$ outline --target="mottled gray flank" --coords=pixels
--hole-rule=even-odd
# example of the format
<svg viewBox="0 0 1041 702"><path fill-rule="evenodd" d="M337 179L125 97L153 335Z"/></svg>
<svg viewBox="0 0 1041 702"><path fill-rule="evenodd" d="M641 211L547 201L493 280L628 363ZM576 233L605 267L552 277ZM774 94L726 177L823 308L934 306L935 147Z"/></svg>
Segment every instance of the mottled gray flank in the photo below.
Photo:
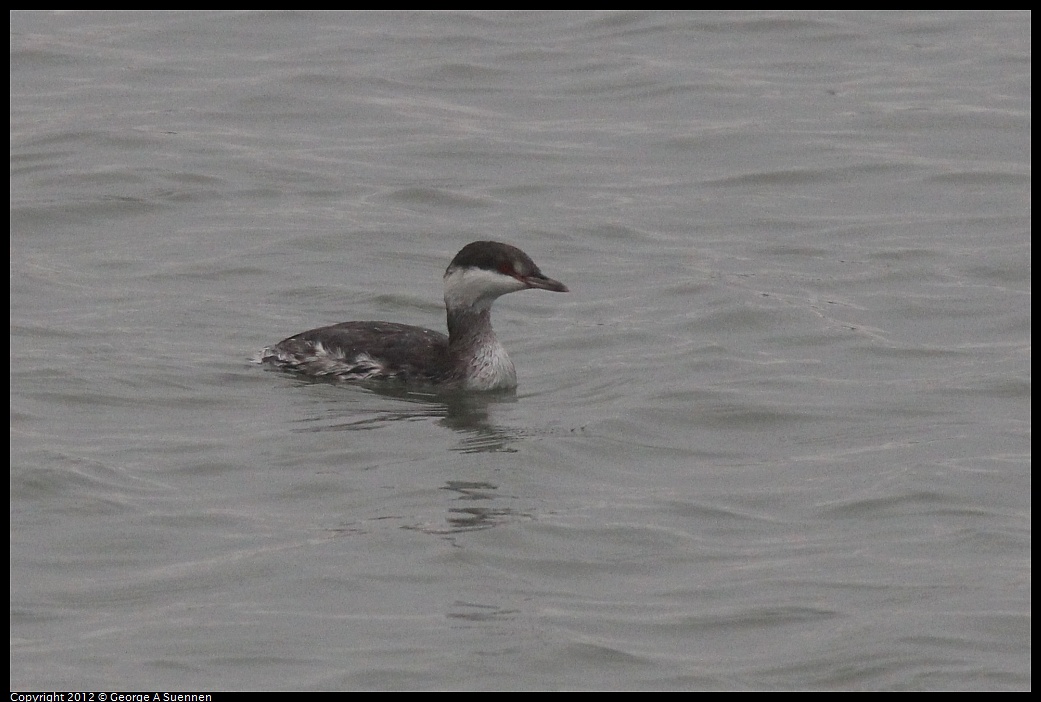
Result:
<svg viewBox="0 0 1041 702"><path fill-rule="evenodd" d="M1030 12L89 12L10 13L10 688L35 691L370 690L1029 690L1031 686L1032 65ZM516 244L571 289L570 295L514 294L495 304L495 331L516 365L517 391L443 393L412 385L319 382L250 362L257 351L288 335L349 320L380 320L444 331L441 270L465 243L492 239Z"/></svg>

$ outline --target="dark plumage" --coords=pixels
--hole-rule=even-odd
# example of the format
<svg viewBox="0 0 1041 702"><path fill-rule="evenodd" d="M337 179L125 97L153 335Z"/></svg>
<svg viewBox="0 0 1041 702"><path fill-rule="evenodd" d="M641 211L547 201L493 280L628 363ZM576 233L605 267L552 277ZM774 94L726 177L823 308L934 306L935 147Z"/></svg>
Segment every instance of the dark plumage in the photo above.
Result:
<svg viewBox="0 0 1041 702"><path fill-rule="evenodd" d="M477 390L508 389L516 386L515 368L491 328L490 309L495 299L504 294L525 289L540 289L567 293L565 285L544 275L529 257L518 248L497 242L472 242L455 256L445 272L445 298L449 336L424 328L387 322L371 321L346 322L302 332L262 351L261 361L278 368L315 377L331 377L346 381L395 380L410 383L446 384Z"/></svg>

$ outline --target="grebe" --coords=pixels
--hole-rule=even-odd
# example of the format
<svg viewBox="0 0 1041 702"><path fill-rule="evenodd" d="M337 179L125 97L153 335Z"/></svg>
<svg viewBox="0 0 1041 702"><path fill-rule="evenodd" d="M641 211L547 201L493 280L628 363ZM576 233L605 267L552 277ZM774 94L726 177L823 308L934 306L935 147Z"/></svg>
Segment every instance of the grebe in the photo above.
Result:
<svg viewBox="0 0 1041 702"><path fill-rule="evenodd" d="M491 306L499 296L529 288L568 293L565 285L544 275L528 255L514 246L497 242L480 241L467 244L451 261L444 275L444 298L447 311L448 336L426 328L380 321L345 322L296 334L261 352L261 362L309 376L351 381L387 380L444 385L482 391L516 388L517 383L515 367L491 327Z"/></svg>

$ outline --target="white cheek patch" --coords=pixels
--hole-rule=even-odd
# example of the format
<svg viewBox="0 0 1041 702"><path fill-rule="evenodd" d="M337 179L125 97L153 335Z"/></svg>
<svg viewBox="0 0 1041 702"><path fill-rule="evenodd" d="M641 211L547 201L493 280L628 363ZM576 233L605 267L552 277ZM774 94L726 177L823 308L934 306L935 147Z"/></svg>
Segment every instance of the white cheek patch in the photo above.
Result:
<svg viewBox="0 0 1041 702"><path fill-rule="evenodd" d="M456 268L446 273L444 283L446 305L451 309L459 309L473 307L480 309L490 306L493 301L504 294L525 289L527 285L507 275L482 269Z"/></svg>

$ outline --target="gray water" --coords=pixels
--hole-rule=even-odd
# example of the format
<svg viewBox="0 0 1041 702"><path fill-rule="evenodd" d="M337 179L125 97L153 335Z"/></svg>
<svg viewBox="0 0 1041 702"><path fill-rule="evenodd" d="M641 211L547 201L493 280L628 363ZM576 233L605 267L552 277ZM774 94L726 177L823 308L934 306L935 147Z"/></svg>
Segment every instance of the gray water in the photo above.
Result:
<svg viewBox="0 0 1041 702"><path fill-rule="evenodd" d="M12 689L1029 689L1031 642L1031 15L1027 13L66 13L11 13L11 632ZM259 348L311 327L352 319L384 319L444 329L440 274L459 247L478 238L512 242L572 293L520 292L497 303L494 323L519 372L516 396L450 397L303 382L250 363Z"/></svg>

